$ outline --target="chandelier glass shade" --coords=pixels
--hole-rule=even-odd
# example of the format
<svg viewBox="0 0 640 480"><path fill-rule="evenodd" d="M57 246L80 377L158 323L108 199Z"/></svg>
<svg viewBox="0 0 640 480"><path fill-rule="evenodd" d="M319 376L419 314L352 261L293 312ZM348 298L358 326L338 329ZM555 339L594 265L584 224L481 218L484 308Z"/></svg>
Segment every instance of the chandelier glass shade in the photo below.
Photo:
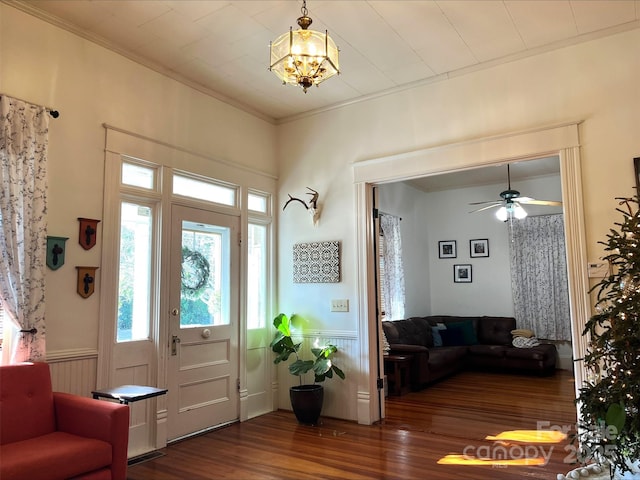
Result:
<svg viewBox="0 0 640 480"><path fill-rule="evenodd" d="M300 28L294 31L291 27L289 32L283 34L271 43L270 48L271 57L269 69L282 80L283 84L291 84L300 86L306 94L307 89L313 85L317 85L329 78L339 73L339 50L334 41L329 36L327 30L323 33L308 29L313 20L307 16L306 0L302 8L302 17L298 18L297 22Z"/></svg>
<svg viewBox="0 0 640 480"><path fill-rule="evenodd" d="M507 202L506 205L500 207L496 212L496 217L501 221L507 221L507 220L515 217L517 219L523 219L527 217L527 213L523 207L520 204L512 202Z"/></svg>

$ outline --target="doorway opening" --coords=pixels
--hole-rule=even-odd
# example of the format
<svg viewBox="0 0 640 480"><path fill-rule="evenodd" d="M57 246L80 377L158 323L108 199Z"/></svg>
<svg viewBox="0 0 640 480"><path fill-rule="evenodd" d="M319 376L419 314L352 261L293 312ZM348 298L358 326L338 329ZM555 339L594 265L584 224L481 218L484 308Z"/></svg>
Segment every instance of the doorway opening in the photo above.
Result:
<svg viewBox="0 0 640 480"><path fill-rule="evenodd" d="M375 253L372 246L373 224L370 214L373 208L373 193L374 185L405 181L447 173L468 171L476 168L554 156L559 160L563 208L565 216L565 230L572 338L572 353L574 358L583 358L587 341L580 335L590 314L586 268L586 255L583 217L578 128L577 123L456 144L354 163L358 224L357 237L358 257L368 266L360 273L360 307L366 320L366 330L369 334L361 336L361 347L364 351L379 352L370 359L370 371L368 386L370 390L370 405L362 406L359 415L359 422L367 415L370 422L376 421L375 414L379 405L384 405L384 399L374 374L382 363L381 346L377 343L380 327L375 308L376 304L374 269L371 267ZM576 389L581 387L584 377L582 365L577 363L575 371Z"/></svg>

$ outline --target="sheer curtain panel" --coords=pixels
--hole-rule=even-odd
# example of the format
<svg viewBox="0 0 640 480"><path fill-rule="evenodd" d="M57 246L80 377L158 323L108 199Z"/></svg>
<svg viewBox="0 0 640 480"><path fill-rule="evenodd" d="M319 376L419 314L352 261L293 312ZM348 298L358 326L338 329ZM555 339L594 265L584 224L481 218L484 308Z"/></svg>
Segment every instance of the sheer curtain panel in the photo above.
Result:
<svg viewBox="0 0 640 480"><path fill-rule="evenodd" d="M511 236L511 277L516 321L519 328L531 329L537 337L542 339L571 341L567 269L563 219L562 215L529 216L522 220L514 220L510 222Z"/></svg>
<svg viewBox="0 0 640 480"><path fill-rule="evenodd" d="M401 218L390 215L380 215L380 226L384 239L383 245L384 269L385 278L382 284L384 289L385 307L385 320L396 320L403 319L405 310L405 288L404 273L402 261L402 247L400 227Z"/></svg>
<svg viewBox="0 0 640 480"><path fill-rule="evenodd" d="M4 342L2 356L3 363L17 363L27 361L45 361L45 280L47 185L46 181L49 115L44 107L37 106L3 95L0 100L0 296L5 312Z"/></svg>

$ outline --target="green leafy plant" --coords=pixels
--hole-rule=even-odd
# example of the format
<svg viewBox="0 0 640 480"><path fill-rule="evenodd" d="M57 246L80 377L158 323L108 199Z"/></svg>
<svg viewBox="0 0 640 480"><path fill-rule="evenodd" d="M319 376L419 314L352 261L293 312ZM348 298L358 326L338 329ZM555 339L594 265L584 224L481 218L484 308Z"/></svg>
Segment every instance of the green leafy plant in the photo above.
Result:
<svg viewBox="0 0 640 480"><path fill-rule="evenodd" d="M340 379L345 379L345 373L332 362L332 357L339 349L334 345L328 344L320 348L312 348L311 351L315 358L313 359L305 360L300 357L301 342L295 343L292 338L291 321L300 316L293 314L290 320L284 313L281 313L274 318L273 324L276 329L276 332L270 346L273 352L277 354L274 363L277 364L288 361L292 354L296 360L289 365L289 372L293 375L300 377L300 382L302 385L302 375L312 371L314 375L314 383L322 382L327 378L333 378L334 372Z"/></svg>

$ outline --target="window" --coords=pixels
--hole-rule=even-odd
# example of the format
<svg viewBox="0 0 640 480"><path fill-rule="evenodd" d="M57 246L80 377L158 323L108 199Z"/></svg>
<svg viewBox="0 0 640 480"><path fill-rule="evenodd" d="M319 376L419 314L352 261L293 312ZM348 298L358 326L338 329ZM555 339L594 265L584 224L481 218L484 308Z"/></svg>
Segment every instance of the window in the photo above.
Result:
<svg viewBox="0 0 640 480"><path fill-rule="evenodd" d="M4 338L4 327L5 317L4 310L2 305L2 301L0 301L0 351L2 348L2 346Z"/></svg>
<svg viewBox="0 0 640 480"><path fill-rule="evenodd" d="M226 325L230 323L229 309L231 293L229 289L230 284L228 266L230 262L229 254L230 228L183 221L182 232L182 277L180 327L185 328L198 327L214 325Z"/></svg>
<svg viewBox="0 0 640 480"><path fill-rule="evenodd" d="M138 187L150 190L154 190L156 182L155 180L156 174L156 169L153 168L131 163L123 162L122 167L122 176L121 180L123 185Z"/></svg>
<svg viewBox="0 0 640 480"><path fill-rule="evenodd" d="M268 212L268 196L265 194L250 192L248 195L248 209L251 211L267 214Z"/></svg>
<svg viewBox="0 0 640 480"><path fill-rule="evenodd" d="M178 174L174 174L173 179L173 194L174 194L229 206L237 206L237 187L205 180L199 179Z"/></svg>
<svg viewBox="0 0 640 480"><path fill-rule="evenodd" d="M380 232L378 246L378 276L379 314L381 320L385 320L385 304L386 306L385 295L386 288L384 284L386 277L384 255L384 237L381 229Z"/></svg>
<svg viewBox="0 0 640 480"><path fill-rule="evenodd" d="M250 223L248 226L248 255L247 278L247 325L248 329L253 329L264 328L266 324L267 310L267 272L268 267L267 263L268 253L267 237L268 227L265 225Z"/></svg>
<svg viewBox="0 0 640 480"><path fill-rule="evenodd" d="M117 336L117 342L141 340L149 338L149 323L151 315L151 263L152 259L153 219L152 209L148 206L131 202L121 202L120 238L120 255L118 289Z"/></svg>

